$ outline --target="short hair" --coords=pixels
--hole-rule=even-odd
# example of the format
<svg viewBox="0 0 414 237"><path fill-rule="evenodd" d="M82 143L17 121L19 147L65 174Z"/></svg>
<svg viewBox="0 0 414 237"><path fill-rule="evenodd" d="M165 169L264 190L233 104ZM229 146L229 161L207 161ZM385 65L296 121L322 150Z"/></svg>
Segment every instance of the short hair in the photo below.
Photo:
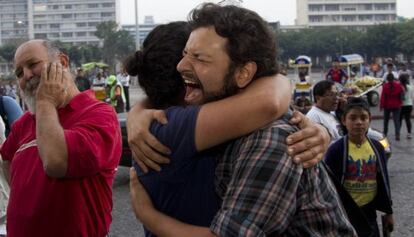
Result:
<svg viewBox="0 0 414 237"><path fill-rule="evenodd" d="M342 118L343 117L344 119L351 109L358 108L365 110L369 115L370 116L371 116L370 109L367 101L364 99L360 97L348 97L347 102L343 110Z"/></svg>
<svg viewBox="0 0 414 237"><path fill-rule="evenodd" d="M48 53L49 57L49 59L54 59L63 51L61 51L56 43L48 40L42 40L42 44L46 49Z"/></svg>
<svg viewBox="0 0 414 237"><path fill-rule="evenodd" d="M316 96L324 96L327 91L328 91L335 85L334 82L333 82L329 80L322 80L315 84L315 85L313 88L313 96L316 103L317 101Z"/></svg>
<svg viewBox="0 0 414 237"><path fill-rule="evenodd" d="M206 3L190 12L188 19L193 30L202 27L213 27L218 35L228 40L226 47L227 54L231 60L231 65L235 68L243 65L248 62L252 61L257 64L257 71L253 78L254 79L265 76L269 76L278 73L278 68L275 33L271 31L267 23L255 12L247 9L232 5L221 6L217 4L210 3Z"/></svg>
<svg viewBox="0 0 414 237"><path fill-rule="evenodd" d="M189 24L181 21L182 22L173 22L155 27L148 35L144 41L142 49L125 59L123 64L128 74L132 76L138 76L139 83L147 95L150 102L154 108L165 108L174 105L182 104L184 100L185 92L184 84L181 76L176 67L179 62L182 58L182 53L191 31Z"/></svg>

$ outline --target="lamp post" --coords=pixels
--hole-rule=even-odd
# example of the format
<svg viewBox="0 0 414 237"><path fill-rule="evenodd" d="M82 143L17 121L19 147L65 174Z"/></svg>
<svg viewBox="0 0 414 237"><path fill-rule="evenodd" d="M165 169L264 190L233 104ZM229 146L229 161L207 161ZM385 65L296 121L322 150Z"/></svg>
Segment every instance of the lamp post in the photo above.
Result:
<svg viewBox="0 0 414 237"><path fill-rule="evenodd" d="M139 50L140 48L140 38L139 31L138 10L138 0L135 0L135 21L136 29L135 27L136 37L136 50Z"/></svg>

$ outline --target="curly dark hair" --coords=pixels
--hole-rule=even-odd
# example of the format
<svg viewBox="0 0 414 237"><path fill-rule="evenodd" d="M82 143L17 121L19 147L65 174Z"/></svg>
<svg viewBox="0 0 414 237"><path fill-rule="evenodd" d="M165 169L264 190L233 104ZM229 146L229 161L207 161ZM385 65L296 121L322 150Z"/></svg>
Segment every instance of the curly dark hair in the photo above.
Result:
<svg viewBox="0 0 414 237"><path fill-rule="evenodd" d="M162 109L174 105L179 105L183 103L185 94L185 88L180 74L176 69L177 65L182 58L182 51L192 30L188 23L180 21L157 26L150 32L143 43L142 50L138 51L124 60L124 66L128 74L132 76L138 75L138 80L140 85L147 95L150 102L154 108Z"/></svg>
<svg viewBox="0 0 414 237"><path fill-rule="evenodd" d="M265 76L276 74L278 69L275 33L271 31L267 23L257 13L247 9L231 5L222 6L211 3L206 3L195 9L189 14L188 19L193 30L202 27L208 27L213 26L217 34L228 39L227 52L232 62L235 67L241 66L250 61L257 63L257 71L253 79Z"/></svg>

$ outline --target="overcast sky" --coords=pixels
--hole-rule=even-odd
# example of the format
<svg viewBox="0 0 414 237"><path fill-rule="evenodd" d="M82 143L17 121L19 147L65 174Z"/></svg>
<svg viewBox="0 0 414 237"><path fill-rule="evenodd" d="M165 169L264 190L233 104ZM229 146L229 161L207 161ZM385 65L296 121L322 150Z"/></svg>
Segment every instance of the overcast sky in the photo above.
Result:
<svg viewBox="0 0 414 237"><path fill-rule="evenodd" d="M185 20L188 13L196 6L205 1L199 0L138 0L138 8L139 22L142 23L145 16L152 15L156 23L166 23L172 21ZM280 21L282 25L293 25L296 17L296 0L243 0L243 7L245 7L255 11L266 20L271 22ZM121 24L131 24L135 23L135 17L134 4L135 0L120 0L121 18ZM412 18L414 17L414 0L397 0L397 15ZM212 0L216 3L220 1Z"/></svg>

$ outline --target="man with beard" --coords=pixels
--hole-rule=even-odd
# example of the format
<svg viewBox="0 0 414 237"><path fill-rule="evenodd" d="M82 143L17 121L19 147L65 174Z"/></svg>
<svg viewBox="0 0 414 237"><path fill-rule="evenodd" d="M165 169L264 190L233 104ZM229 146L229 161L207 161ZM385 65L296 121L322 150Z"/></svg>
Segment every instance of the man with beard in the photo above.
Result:
<svg viewBox="0 0 414 237"><path fill-rule="evenodd" d="M110 106L95 99L92 91L79 92L72 76L68 71L69 59L47 40L30 40L17 48L14 59L16 75L26 103L29 109L12 127L11 133L2 147L0 152L6 164L6 170L10 169L10 181L11 191L7 214L7 230L9 236L97 236L102 237L108 234L111 221L112 199L112 185L116 168L119 162L121 151L121 136L116 114Z"/></svg>
<svg viewBox="0 0 414 237"><path fill-rule="evenodd" d="M212 222L210 228L189 225L166 216L153 208L151 200L137 180L135 172L131 171L131 193L134 210L137 216L150 231L159 236L263 236L270 235L293 236L354 236L355 232L346 217L333 186L329 179L325 169L319 165L306 169L293 163L287 153L285 139L298 128L287 123L288 115L282 119L276 120L246 136L235 141L227 147L224 157L218 160L216 186L217 192L222 200L221 207ZM196 97L203 97L201 102L214 101L242 91L258 77L269 76L277 73L275 42L265 22L255 13L245 9L232 6L221 7L213 4L206 4L200 9L193 11L190 23L193 29L183 53L184 57L177 67L187 84L196 85L186 93ZM204 130L208 134L212 131Z"/></svg>

